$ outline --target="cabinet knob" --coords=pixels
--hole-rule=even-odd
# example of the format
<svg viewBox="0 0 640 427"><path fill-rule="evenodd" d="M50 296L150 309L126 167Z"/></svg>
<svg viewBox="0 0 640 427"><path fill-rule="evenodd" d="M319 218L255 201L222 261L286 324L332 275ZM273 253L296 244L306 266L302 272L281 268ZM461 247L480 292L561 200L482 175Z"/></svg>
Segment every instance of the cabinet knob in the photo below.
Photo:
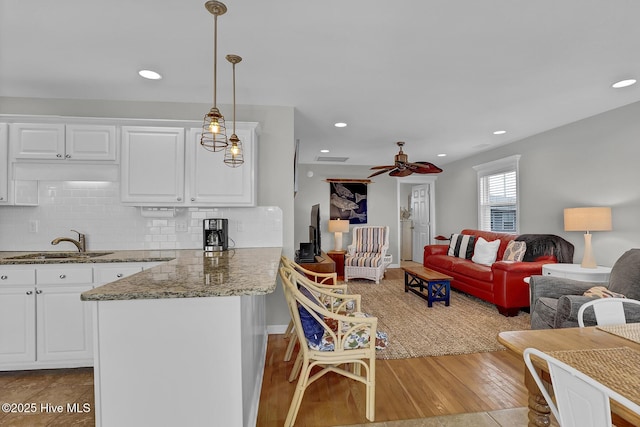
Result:
<svg viewBox="0 0 640 427"><path fill-rule="evenodd" d="M36 294L42 294L43 291L41 290L36 290Z"/></svg>
<svg viewBox="0 0 640 427"><path fill-rule="evenodd" d="M179 197L178 196L177 201L182 201L182 199L183 198Z"/></svg>
<svg viewBox="0 0 640 427"><path fill-rule="evenodd" d="M0 279L5 280L9 277L5 275L1 275L3 276L0 276Z"/></svg>
<svg viewBox="0 0 640 427"><path fill-rule="evenodd" d="M58 277L61 279L65 279L66 277L66 275L64 274L62 274Z"/></svg>
<svg viewBox="0 0 640 427"><path fill-rule="evenodd" d="M191 199L192 202L196 200L195 196L194 198L193 196Z"/></svg>
<svg viewBox="0 0 640 427"><path fill-rule="evenodd" d="M3 200L5 199L2 197L0 197L0 201Z"/></svg>
<svg viewBox="0 0 640 427"><path fill-rule="evenodd" d="M66 153L65 158L71 158L71 157L68 153L67 155Z"/></svg>
<svg viewBox="0 0 640 427"><path fill-rule="evenodd" d="M32 295L33 293L33 291L26 291L26 295Z"/></svg>
<svg viewBox="0 0 640 427"><path fill-rule="evenodd" d="M62 155L61 154L57 154L56 157L58 158L62 158Z"/></svg>
<svg viewBox="0 0 640 427"><path fill-rule="evenodd" d="M123 274L122 273L119 273L115 276L119 278L123 277Z"/></svg>

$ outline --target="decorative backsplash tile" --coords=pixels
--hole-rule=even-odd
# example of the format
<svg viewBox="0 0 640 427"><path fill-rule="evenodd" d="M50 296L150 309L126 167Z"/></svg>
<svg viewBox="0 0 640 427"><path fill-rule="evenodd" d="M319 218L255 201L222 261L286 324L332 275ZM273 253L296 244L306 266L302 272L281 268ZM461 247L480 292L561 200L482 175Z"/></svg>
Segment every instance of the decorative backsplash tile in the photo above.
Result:
<svg viewBox="0 0 640 427"><path fill-rule="evenodd" d="M119 249L124 250L155 249L198 249L202 247L202 220L206 218L229 218L229 247L259 247L282 246L283 242L282 210L278 207L230 208L175 208L175 216L160 218L142 216L141 208L120 205L118 182L107 182L41 181L39 187L39 207L8 206L0 207L0 251L76 250L72 244L63 242L56 246L50 244L51 240L59 236L78 237L71 229L87 234L87 250Z"/></svg>

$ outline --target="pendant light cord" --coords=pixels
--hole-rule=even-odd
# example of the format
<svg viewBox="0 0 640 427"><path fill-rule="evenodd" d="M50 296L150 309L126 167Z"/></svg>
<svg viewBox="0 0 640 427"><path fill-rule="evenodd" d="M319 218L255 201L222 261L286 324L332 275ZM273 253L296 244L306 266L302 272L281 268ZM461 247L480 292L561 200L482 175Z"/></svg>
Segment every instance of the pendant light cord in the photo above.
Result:
<svg viewBox="0 0 640 427"><path fill-rule="evenodd" d="M216 92L217 70L217 21L218 15L214 13L214 47L213 51L214 57L214 61L213 84L213 107L217 107L216 96Z"/></svg>
<svg viewBox="0 0 640 427"><path fill-rule="evenodd" d="M236 132L236 87L235 70L236 64L235 62L231 65L233 65L233 133L235 136Z"/></svg>

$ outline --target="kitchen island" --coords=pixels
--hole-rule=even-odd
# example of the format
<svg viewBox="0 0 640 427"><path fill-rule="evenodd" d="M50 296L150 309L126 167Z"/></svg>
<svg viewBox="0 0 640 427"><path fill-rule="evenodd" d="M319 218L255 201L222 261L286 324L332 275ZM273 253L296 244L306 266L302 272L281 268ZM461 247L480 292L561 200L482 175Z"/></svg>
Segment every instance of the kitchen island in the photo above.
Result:
<svg viewBox="0 0 640 427"><path fill-rule="evenodd" d="M175 251L175 259L137 274L82 293L81 298L94 306L94 339L95 413L97 426L197 426L201 425L240 426L253 426L256 419L266 352L265 296L275 290L281 248L248 248L208 254L195 250Z"/></svg>

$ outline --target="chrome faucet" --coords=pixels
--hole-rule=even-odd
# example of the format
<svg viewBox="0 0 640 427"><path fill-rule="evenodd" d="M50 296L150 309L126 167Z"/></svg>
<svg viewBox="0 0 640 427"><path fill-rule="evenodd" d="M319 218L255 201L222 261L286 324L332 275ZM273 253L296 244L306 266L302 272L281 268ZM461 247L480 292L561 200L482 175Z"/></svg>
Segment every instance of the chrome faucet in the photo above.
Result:
<svg viewBox="0 0 640 427"><path fill-rule="evenodd" d="M78 240L72 239L73 238L61 237L55 238L51 243L52 245L56 245L63 241L71 242L75 245L80 253L86 252L86 240L85 235L75 230L70 230L78 234Z"/></svg>

